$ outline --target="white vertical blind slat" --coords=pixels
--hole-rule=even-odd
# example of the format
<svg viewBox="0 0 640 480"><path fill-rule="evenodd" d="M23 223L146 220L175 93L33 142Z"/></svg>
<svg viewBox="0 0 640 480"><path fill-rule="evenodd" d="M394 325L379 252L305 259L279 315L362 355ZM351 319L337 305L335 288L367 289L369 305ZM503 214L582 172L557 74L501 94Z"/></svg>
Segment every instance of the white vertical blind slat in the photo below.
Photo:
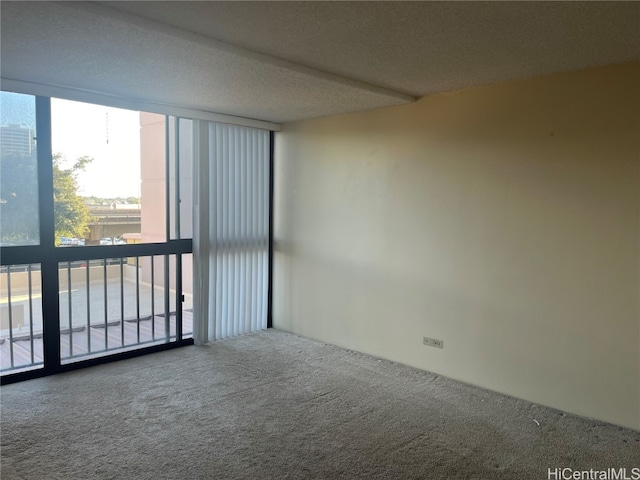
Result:
<svg viewBox="0 0 640 480"><path fill-rule="evenodd" d="M218 333L217 338L224 338L226 332L223 325L218 319L226 317L226 306L227 284L223 280L226 276L226 264L225 260L226 252L226 246L222 239L226 236L225 228L227 221L226 196L226 192L223 187L227 182L227 169L226 165L222 160L225 156L225 147L226 143L222 131L218 125L216 125L216 135L218 140L218 144L215 161L221 174L219 184L219 212L220 210L219 222L216 226L217 232L216 236L218 244L218 258L220 265L218 279L218 283L221 287L219 299L219 316L214 319Z"/></svg>
<svg viewBox="0 0 640 480"><path fill-rule="evenodd" d="M255 265L255 247L254 242L257 237L257 233L255 227L257 208L258 195L255 188L255 171L257 162L256 155L256 145L257 131L253 130L250 133L250 138L251 152L248 159L248 169L250 173L248 176L248 187L249 193L248 197L250 209L250 214L248 217L248 238L250 243L249 254L249 280L248 284L249 292L249 296L252 300L250 303L250 330L254 332L257 328L257 312L256 303L253 299L256 297L255 280L255 276L257 272Z"/></svg>
<svg viewBox="0 0 640 480"><path fill-rule="evenodd" d="M210 126L208 122L203 122L195 120L193 124L193 199L193 250L194 258L203 259L193 263L193 296L193 306L194 318L201 320L194 324L193 335L196 344L206 343L210 339L213 317L211 309L215 302L215 296L211 298L211 289L216 285L211 280L211 265L210 260L215 254L215 242L211 243L211 218L212 214L210 200L211 171L209 167L211 163ZM156 259L152 258L149 265L155 269Z"/></svg>
<svg viewBox="0 0 640 480"><path fill-rule="evenodd" d="M224 206L225 214L225 223L223 227L222 242L224 245L224 260L225 266L223 273L222 281L225 285L226 292L223 315L221 319L222 326L222 338L226 338L230 333L230 325L229 321L232 316L232 290L231 285L233 274L233 270L232 259L230 253L230 249L232 234L232 196L231 192L232 170L232 163L229 158L230 152L229 148L231 135L230 129L223 129L224 136L223 157L219 160L223 163L226 173L223 187L225 202Z"/></svg>
<svg viewBox="0 0 640 480"><path fill-rule="evenodd" d="M246 316L246 331L254 331L253 322L253 314L252 309L253 301L252 297L253 293L251 286L252 270L252 249L253 251L251 226L253 217L255 213L252 207L253 197L253 193L251 187L252 160L254 153L253 145L254 143L254 132L247 129L246 134L247 143L245 163L245 168L247 173L246 184L246 200L247 204L246 213L246 264L246 300L245 304Z"/></svg>
<svg viewBox="0 0 640 480"><path fill-rule="evenodd" d="M239 128L233 128L234 134L234 162L235 186L234 191L235 195L234 202L235 225L234 246L234 265L235 269L234 274L234 320L233 335L238 335L240 332L240 307L241 285L241 249L238 249L241 238L240 230L241 220L241 199L240 195L241 185L241 180L240 163L242 152L241 136Z"/></svg>
<svg viewBox="0 0 640 480"><path fill-rule="evenodd" d="M259 274L262 278L261 313L260 322L261 328L266 328L267 289L267 259L268 237L268 200L261 203L260 219L262 227L260 240L261 240L262 267ZM261 191L262 198L268 198L268 151L263 137L261 152L261 158L260 165L261 177L260 179L262 184Z"/></svg>
<svg viewBox="0 0 640 480"><path fill-rule="evenodd" d="M227 250L228 270L226 274L226 279L222 280L227 284L227 313L223 321L225 325L225 329L223 335L225 337L233 335L233 310L234 276L233 241L234 229L233 204L234 198L233 194L234 170L233 168L234 164L232 157L233 153L233 133L232 128L227 128L227 140L225 144L225 156L222 160L227 166L228 177L226 184L222 187L227 190L227 206L228 228L223 241L227 244Z"/></svg>
<svg viewBox="0 0 640 480"><path fill-rule="evenodd" d="M245 154L243 158L243 177L244 181L243 186L243 193L244 205L243 210L244 214L243 231L243 245L245 249L244 258L243 282L244 288L244 296L243 315L244 313L243 333L251 331L251 317L250 306L251 308L250 277L251 245L250 244L249 226L252 214L250 206L249 175L249 160L252 154L251 143L251 132L245 130L243 134L245 138L244 142L245 146Z"/></svg>
<svg viewBox="0 0 640 480"><path fill-rule="evenodd" d="M216 262L216 295L215 315L213 319L215 330L215 339L222 338L222 327L218 319L222 317L222 309L224 294L224 286L222 281L223 265L222 256L224 253L224 247L221 241L222 233L220 226L224 220L223 197L224 172L222 163L218 159L222 154L222 139L221 132L217 124L212 124L212 128L216 139L216 145L214 155L212 159L213 164L212 169L215 169L217 173L215 188L215 192L210 193L217 215L217 220L216 224L211 226L217 247Z"/></svg>
<svg viewBox="0 0 640 480"><path fill-rule="evenodd" d="M236 233L235 240L236 272L235 285L236 283L234 302L235 300L234 331L234 335L241 334L241 313L242 281L242 253L241 244L242 238L241 234L242 214L242 201L241 194L242 176L241 172L242 142L241 133L240 129L235 129L235 158L236 186L235 190L236 200L235 210L236 216Z"/></svg>
<svg viewBox="0 0 640 480"><path fill-rule="evenodd" d="M260 249L258 250L259 260L258 283L258 288L259 288L257 297L259 301L258 306L258 311L259 315L258 320L258 326L260 329L263 315L263 304L265 303L263 300L263 278L261 274L264 266L262 251L263 246L262 241L264 225L264 220L260 214L262 203L261 201L258 206L258 215L259 235ZM264 168L262 156L259 154L259 161L257 166L258 190L261 199L262 197L263 199L264 193L262 178L264 174Z"/></svg>

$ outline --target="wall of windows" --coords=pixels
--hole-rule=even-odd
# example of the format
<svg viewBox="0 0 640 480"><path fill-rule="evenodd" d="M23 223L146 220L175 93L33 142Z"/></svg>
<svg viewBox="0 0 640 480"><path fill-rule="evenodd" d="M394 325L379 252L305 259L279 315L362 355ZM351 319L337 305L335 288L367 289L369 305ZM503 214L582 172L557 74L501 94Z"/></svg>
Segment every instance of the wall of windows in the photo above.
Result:
<svg viewBox="0 0 640 480"><path fill-rule="evenodd" d="M192 192L190 120L99 105L1 91L1 127L0 254L0 366L3 382L35 375L54 373L112 355L131 355L134 350L190 344L193 321L191 280L192 244L190 236Z"/></svg>
<svg viewBox="0 0 640 480"><path fill-rule="evenodd" d="M3 383L58 372L115 358L197 342L202 343L269 327L270 318L271 215L273 136L268 130L40 96L1 91L2 167L0 254L0 371Z"/></svg>

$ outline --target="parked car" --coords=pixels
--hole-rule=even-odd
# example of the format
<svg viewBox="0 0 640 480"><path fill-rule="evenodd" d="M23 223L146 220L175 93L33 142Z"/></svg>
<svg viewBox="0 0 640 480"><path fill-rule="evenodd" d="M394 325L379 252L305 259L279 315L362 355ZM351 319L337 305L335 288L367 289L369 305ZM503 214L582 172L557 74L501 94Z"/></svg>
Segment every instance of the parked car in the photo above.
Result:
<svg viewBox="0 0 640 480"><path fill-rule="evenodd" d="M85 239L74 238L66 237L59 237L58 242L59 240L59 246L65 247L74 246L85 246Z"/></svg>
<svg viewBox="0 0 640 480"><path fill-rule="evenodd" d="M112 237L105 237L100 240L100 245L122 245L126 244L126 241L122 239L116 237L110 238Z"/></svg>

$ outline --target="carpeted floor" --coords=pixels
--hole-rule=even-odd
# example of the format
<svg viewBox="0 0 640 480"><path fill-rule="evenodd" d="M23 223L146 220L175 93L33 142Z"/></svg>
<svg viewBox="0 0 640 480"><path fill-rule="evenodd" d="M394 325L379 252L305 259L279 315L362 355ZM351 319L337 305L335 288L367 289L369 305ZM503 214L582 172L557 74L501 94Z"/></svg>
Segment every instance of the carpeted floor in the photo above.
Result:
<svg viewBox="0 0 640 480"><path fill-rule="evenodd" d="M548 479L548 468L599 469L626 467L628 477L640 463L640 432L582 418L470 386L415 369L274 330L200 346L188 347L70 373L1 387L1 479L355 479Z"/></svg>

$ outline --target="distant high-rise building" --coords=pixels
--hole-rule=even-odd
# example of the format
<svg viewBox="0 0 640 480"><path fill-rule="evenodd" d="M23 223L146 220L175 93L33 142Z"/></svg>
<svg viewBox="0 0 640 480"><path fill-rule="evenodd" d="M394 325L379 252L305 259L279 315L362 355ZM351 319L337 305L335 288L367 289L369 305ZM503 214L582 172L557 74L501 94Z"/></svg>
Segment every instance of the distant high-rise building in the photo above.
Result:
<svg viewBox="0 0 640 480"><path fill-rule="evenodd" d="M0 151L2 155L31 155L35 150L34 130L22 125L12 124L10 125L0 127Z"/></svg>

